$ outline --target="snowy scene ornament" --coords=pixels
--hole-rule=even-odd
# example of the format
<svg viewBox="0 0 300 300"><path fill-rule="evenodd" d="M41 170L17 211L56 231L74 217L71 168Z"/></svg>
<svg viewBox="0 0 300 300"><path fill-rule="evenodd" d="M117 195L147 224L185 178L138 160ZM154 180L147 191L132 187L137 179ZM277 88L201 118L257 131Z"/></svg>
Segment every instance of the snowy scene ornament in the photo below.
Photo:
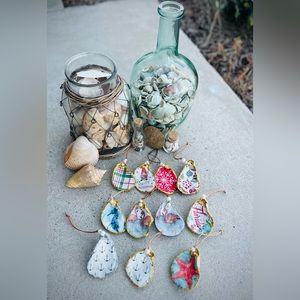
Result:
<svg viewBox="0 0 300 300"><path fill-rule="evenodd" d="M198 192L200 188L200 178L198 171L196 170L196 166L194 161L193 160L189 160L187 161L183 158L182 160L185 164L178 178L177 183L177 187L180 192L184 194L189 195L194 194Z"/></svg>
<svg viewBox="0 0 300 300"><path fill-rule="evenodd" d="M118 234L119 233L123 233L125 230L125 225L126 219L120 207L119 202L115 199L111 197L111 198L106 205L103 210L101 214L101 221L103 225L106 229L112 233Z"/></svg>
<svg viewBox="0 0 300 300"><path fill-rule="evenodd" d="M143 287L147 286L153 276L154 272L154 253L151 249L147 248L146 249L142 249L135 253L134 255L130 257L126 266L126 272L131 281L138 287Z"/></svg>
<svg viewBox="0 0 300 300"><path fill-rule="evenodd" d="M122 162L117 164L114 169L113 171L112 180L112 184L117 190L122 191L128 191L132 189L135 185L135 180L134 176L131 171L127 165L127 159L126 159Z"/></svg>
<svg viewBox="0 0 300 300"><path fill-rule="evenodd" d="M135 179L135 184L137 189L142 192L148 192L148 193L152 192L155 188L155 178L153 173L151 172L150 168L150 164L148 161L136 168L134 173Z"/></svg>
<svg viewBox="0 0 300 300"><path fill-rule="evenodd" d="M223 190L218 190L205 195L204 193L199 199L194 202L190 210L186 220L187 226L191 231L199 235L206 235L210 233L214 225L214 221L208 209L207 202L207 198L212 195L219 192L227 193Z"/></svg>
<svg viewBox="0 0 300 300"><path fill-rule="evenodd" d="M222 229L217 232L211 233L207 235L198 237L203 239L198 239L194 246L190 249L184 251L177 255L172 262L170 270L171 274L171 279L178 288L186 290L190 290L194 288L198 285L200 278L200 253L198 248L201 242L205 240L206 238L216 236L222 234Z"/></svg>
<svg viewBox="0 0 300 300"><path fill-rule="evenodd" d="M147 236L149 232L150 226L151 226L153 222L153 218L151 212L147 206L145 201L142 199L137 203L135 204L127 219L126 226L127 232L132 236L135 238L142 238Z"/></svg>
<svg viewBox="0 0 300 300"><path fill-rule="evenodd" d="M89 274L96 278L103 279L108 275L112 273L117 270L118 264L118 259L117 254L115 250L114 244L109 234L102 230L99 230L100 238L94 249L90 258L87 265L87 269Z"/></svg>
<svg viewBox="0 0 300 300"><path fill-rule="evenodd" d="M180 234L184 228L185 224L184 221L177 211L176 211L172 205L171 201L171 197L167 197L165 201L161 204L156 214L155 219L155 223L157 230L161 232L163 235L173 237L171 236L176 236Z"/></svg>
<svg viewBox="0 0 300 300"><path fill-rule="evenodd" d="M116 271L118 267L118 257L114 245L113 241L108 233L100 229L92 231L83 230L74 225L69 214L65 213L66 216L71 226L78 231L86 233L99 233L100 235L99 241L97 243L88 262L87 266L87 270L90 275L96 278L103 279L108 275Z"/></svg>
<svg viewBox="0 0 300 300"><path fill-rule="evenodd" d="M177 177L175 172L174 171L171 167L167 165L161 164L157 171L155 175L155 180L156 188L162 192L168 195L169 195L173 194L176 190Z"/></svg>

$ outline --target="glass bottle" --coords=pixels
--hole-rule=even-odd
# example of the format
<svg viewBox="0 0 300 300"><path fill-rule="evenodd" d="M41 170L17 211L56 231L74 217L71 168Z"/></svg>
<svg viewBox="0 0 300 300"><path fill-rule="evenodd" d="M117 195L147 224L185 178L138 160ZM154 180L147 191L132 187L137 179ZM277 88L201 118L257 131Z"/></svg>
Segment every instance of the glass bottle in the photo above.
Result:
<svg viewBox="0 0 300 300"><path fill-rule="evenodd" d="M184 8L180 3L173 1L164 1L158 7L158 11L160 19L156 50L143 56L134 64L130 81L133 105L136 115L144 120L144 124L154 126L165 132L180 125L185 119L189 113L198 84L198 76L195 68L191 61L186 57L178 52L178 41L180 22L184 12Z"/></svg>
<svg viewBox="0 0 300 300"><path fill-rule="evenodd" d="M135 150L139 152L143 150L145 147L144 137L143 130L143 120L139 118L135 118L133 122L134 126L134 131L132 139L132 145L134 149Z"/></svg>

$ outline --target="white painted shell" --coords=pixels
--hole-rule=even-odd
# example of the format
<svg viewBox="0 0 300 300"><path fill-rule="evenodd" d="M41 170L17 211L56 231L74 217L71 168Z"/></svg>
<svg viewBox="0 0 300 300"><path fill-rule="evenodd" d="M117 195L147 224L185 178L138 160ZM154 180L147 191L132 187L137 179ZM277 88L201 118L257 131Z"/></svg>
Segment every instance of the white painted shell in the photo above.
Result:
<svg viewBox="0 0 300 300"><path fill-rule="evenodd" d="M76 140L67 147L64 153L64 161L65 167L66 167L73 170L77 170L88 164L92 165L96 165L98 161L99 157L99 154L97 148L84 136L79 136Z"/></svg>
<svg viewBox="0 0 300 300"><path fill-rule="evenodd" d="M126 272L131 281L137 286L140 287L145 287L150 281L153 276L154 272L154 256L153 252L149 249L142 249L129 258L128 262L126 266Z"/></svg>
<svg viewBox="0 0 300 300"><path fill-rule="evenodd" d="M87 269L89 274L96 278L102 279L116 270L118 266L118 259L117 254L115 250L114 244L109 234L101 230L100 233L100 238L93 251L92 255L87 264Z"/></svg>

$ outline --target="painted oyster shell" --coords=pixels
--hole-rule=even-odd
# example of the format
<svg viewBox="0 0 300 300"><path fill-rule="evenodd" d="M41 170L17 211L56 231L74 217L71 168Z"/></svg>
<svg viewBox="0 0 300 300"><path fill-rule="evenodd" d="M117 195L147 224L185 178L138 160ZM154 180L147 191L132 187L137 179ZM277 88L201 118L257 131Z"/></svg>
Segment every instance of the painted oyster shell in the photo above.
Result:
<svg viewBox="0 0 300 300"><path fill-rule="evenodd" d="M115 167L113 171L112 180L112 184L117 190L128 191L134 187L135 185L135 180L134 176L128 167L126 163L125 159L123 163L118 163Z"/></svg>
<svg viewBox="0 0 300 300"><path fill-rule="evenodd" d="M190 210L187 219L187 225L190 230L195 233L200 235L203 234L209 234L211 231L214 225L214 221L208 210L207 205L207 201L204 199L197 199L199 200L195 201Z"/></svg>
<svg viewBox="0 0 300 300"><path fill-rule="evenodd" d="M114 244L109 234L101 230L100 231L100 238L94 249L90 259L89 260L87 266L88 273L94 277L102 279L108 275L116 270L118 266L118 259L117 254L115 250Z"/></svg>
<svg viewBox="0 0 300 300"><path fill-rule="evenodd" d="M196 169L195 162L192 160L188 160L184 167L183 168L178 178L177 185L178 190L180 190L183 194L187 194L189 195L197 193L200 188L200 182L198 173Z"/></svg>
<svg viewBox="0 0 300 300"><path fill-rule="evenodd" d="M152 192L155 187L155 179L154 175L151 171L149 162L147 162L136 168L134 174L136 183L136 187L139 191L144 192Z"/></svg>
<svg viewBox="0 0 300 300"><path fill-rule="evenodd" d="M121 209L117 200L113 199L111 199L106 205L101 214L101 221L104 227L109 231L113 233L121 233L125 231L125 217Z"/></svg>
<svg viewBox="0 0 300 300"><path fill-rule="evenodd" d="M126 266L126 272L131 281L137 286L140 287L145 287L150 281L153 276L154 272L154 253L149 249L142 249L129 258L128 262Z"/></svg>
<svg viewBox="0 0 300 300"><path fill-rule="evenodd" d="M162 164L158 169L155 175L155 181L157 189L166 194L169 195L175 192L176 188L177 178L176 174L169 166L165 165Z"/></svg>
<svg viewBox="0 0 300 300"><path fill-rule="evenodd" d="M179 235L184 228L185 224L184 221L177 211L173 208L171 201L172 200L168 197L160 206L156 214L155 219L155 223L156 227L163 235L168 236L175 236Z"/></svg>
<svg viewBox="0 0 300 300"><path fill-rule="evenodd" d="M153 222L153 218L151 212L147 206L144 200L140 199L139 203L135 204L127 219L126 226L127 232L132 236L136 238L141 238L147 236L149 232L150 226L151 226Z"/></svg>
<svg viewBox="0 0 300 300"><path fill-rule="evenodd" d="M195 287L199 281L200 277L200 256L198 250L194 248L193 250L186 250L180 253L173 261L171 265L171 280L175 283L177 287L184 289L191 289Z"/></svg>

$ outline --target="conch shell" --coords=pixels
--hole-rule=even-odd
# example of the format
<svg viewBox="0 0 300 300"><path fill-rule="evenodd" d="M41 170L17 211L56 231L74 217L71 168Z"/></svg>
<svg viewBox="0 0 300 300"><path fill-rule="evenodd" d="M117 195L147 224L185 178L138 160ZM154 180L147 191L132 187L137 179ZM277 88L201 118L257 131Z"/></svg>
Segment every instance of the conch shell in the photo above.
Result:
<svg viewBox="0 0 300 300"><path fill-rule="evenodd" d="M94 166L89 164L90 165L86 165L83 167L72 176L69 179L66 183L66 186L70 188L84 188L98 186L100 183L106 171L107 170L103 170L95 168Z"/></svg>
<svg viewBox="0 0 300 300"><path fill-rule="evenodd" d="M64 161L65 167L66 167L73 170L77 170L88 164L94 165L98 162L99 156L99 154L97 148L84 136L79 136L76 140L67 147L64 154Z"/></svg>

